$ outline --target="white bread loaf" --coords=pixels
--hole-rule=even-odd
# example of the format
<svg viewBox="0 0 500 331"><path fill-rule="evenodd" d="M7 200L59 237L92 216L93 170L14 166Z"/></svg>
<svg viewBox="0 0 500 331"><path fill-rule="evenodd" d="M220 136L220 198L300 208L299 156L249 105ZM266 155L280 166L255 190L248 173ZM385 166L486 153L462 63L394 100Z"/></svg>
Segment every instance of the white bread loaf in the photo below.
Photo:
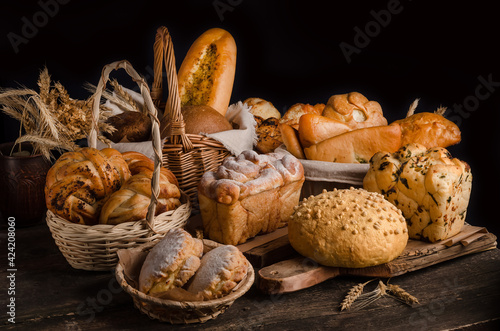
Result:
<svg viewBox="0 0 500 331"><path fill-rule="evenodd" d="M302 185L304 181L304 171L300 162L293 155L280 156L274 153L260 155L253 151L248 150L235 157L227 157L215 172L207 172L202 176L198 189L198 195L205 234L211 239L224 244L237 245L260 233L268 233L286 225L294 207L298 202Z"/></svg>

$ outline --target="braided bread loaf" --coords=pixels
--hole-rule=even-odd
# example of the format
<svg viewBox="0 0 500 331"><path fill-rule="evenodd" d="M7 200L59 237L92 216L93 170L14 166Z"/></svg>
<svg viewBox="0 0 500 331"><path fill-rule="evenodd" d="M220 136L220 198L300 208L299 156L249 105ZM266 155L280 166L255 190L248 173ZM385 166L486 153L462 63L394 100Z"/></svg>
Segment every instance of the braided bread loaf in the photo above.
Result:
<svg viewBox="0 0 500 331"><path fill-rule="evenodd" d="M147 211L150 204L152 191L151 186L151 179L153 174L154 162L142 154L137 152L124 152L123 156L129 168L132 175L122 186L119 190L113 193L104 204L100 214L99 223L114 225L129 221L136 221L146 218ZM181 195L178 187L178 183L172 172L165 168L160 168L160 191L156 208L155 215L158 215L169 210L173 210L181 205L180 198Z"/></svg>
<svg viewBox="0 0 500 331"><path fill-rule="evenodd" d="M119 189L130 176L130 171L120 152L114 149L106 148L100 151L94 148L83 148L78 151L65 153L59 158L47 173L45 191L46 202L47 208L55 214L71 222L90 225L98 222L100 208L102 204L102 199Z"/></svg>
<svg viewBox="0 0 500 331"><path fill-rule="evenodd" d="M288 155L282 156L276 153L260 154L250 150L246 150L236 157L227 157L215 172L207 172L202 176L198 189L198 196L205 234L211 239L226 244L235 245L240 244L260 233L268 233L286 225L290 216L293 212L293 207L298 204L302 185L305 179L302 165L294 156Z"/></svg>

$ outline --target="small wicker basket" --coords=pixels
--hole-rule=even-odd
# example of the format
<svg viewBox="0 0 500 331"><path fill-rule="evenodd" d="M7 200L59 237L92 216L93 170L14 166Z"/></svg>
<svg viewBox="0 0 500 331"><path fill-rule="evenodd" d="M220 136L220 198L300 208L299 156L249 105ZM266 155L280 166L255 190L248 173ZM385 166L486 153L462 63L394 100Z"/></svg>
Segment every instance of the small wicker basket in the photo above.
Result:
<svg viewBox="0 0 500 331"><path fill-rule="evenodd" d="M118 261L117 253L119 249L134 247L145 243L158 241L171 229L184 226L191 214L191 204L187 195L181 191L181 206L176 209L154 216L159 192L159 178L162 159L161 142L159 130L159 122L156 114L156 110L151 99L148 86L128 61L117 61L104 67L101 78L95 92L93 103L93 125L89 135L89 146L95 148L97 143L97 125L100 99L111 71L123 68L132 78L139 85L152 121L152 141L155 158L154 170L152 180L152 195L146 219L133 222L127 222L117 225L100 224L96 225L85 225L72 223L56 215L52 211L47 211L46 221L54 239L61 252L72 267L78 269L99 271L104 270L111 270L115 268Z"/></svg>
<svg viewBox="0 0 500 331"><path fill-rule="evenodd" d="M154 80L151 92L152 99L157 107L161 107L162 97L163 63L165 64L169 95L165 106L162 124L167 123L162 129L161 137L166 138L163 148L163 162L174 174L178 179L180 187L190 198L194 208L198 210L197 187L203 174L208 171L215 171L225 158L232 154L219 141L202 135L186 134L184 129L185 123L181 111L181 105L178 87L178 80L172 39L166 27L160 27L157 31L154 46Z"/></svg>
<svg viewBox="0 0 500 331"><path fill-rule="evenodd" d="M246 276L229 294L221 298L205 301L179 301L169 300L152 297L141 292L137 288L133 286L135 282L127 277L122 264L118 263L115 271L118 282L121 286L133 299L135 307L151 318L164 322L168 322L172 324L181 324L202 323L215 318L231 306L235 300L242 296L252 287L255 277L254 269L250 263ZM205 253L216 247L222 245L212 241L204 239L204 251ZM155 244L149 243L136 248L145 252L149 251Z"/></svg>

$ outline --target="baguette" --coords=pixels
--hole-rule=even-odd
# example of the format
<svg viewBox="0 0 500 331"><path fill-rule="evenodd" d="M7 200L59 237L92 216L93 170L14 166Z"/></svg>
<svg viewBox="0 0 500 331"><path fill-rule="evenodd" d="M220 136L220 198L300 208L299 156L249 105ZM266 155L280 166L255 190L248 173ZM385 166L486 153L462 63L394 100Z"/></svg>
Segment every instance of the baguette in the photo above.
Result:
<svg viewBox="0 0 500 331"><path fill-rule="evenodd" d="M178 75L178 85L181 102L181 106L196 105L209 105L224 116L229 105L234 81L236 62L236 45L234 39L230 33L220 28L214 28L206 31L201 36L197 38L188 51L180 67Z"/></svg>
<svg viewBox="0 0 500 331"><path fill-rule="evenodd" d="M376 152L383 151L392 153L398 150L401 145L401 129L399 125L395 124L390 124L392 125L364 128L351 131L342 134L328 139L304 149L305 156L311 160L345 163L367 163Z"/></svg>
<svg viewBox="0 0 500 331"><path fill-rule="evenodd" d="M308 147L327 139L352 130L348 125L341 122L324 116L313 114L305 114L300 117L299 122L299 128L298 130L300 142L303 147Z"/></svg>

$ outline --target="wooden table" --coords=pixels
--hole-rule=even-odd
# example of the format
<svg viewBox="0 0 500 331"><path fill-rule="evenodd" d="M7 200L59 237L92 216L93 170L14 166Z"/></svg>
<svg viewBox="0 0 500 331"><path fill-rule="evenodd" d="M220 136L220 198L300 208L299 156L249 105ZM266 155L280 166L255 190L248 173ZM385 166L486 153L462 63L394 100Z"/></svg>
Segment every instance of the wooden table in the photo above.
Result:
<svg viewBox="0 0 500 331"><path fill-rule="evenodd" d="M3 329L76 330L189 329L196 327L211 330L269 329L276 330L304 329L401 330L433 330L456 329L479 330L500 330L500 250L496 249L461 257L391 279L391 283L399 285L419 299L420 305L410 307L391 298L383 298L360 311L339 311L338 305L351 287L368 279L355 277L338 277L299 292L277 295L265 295L253 288L216 319L202 324L173 326L150 319L134 308L132 300L118 285L112 272L91 272L72 269L57 248L45 223L33 227L16 229L15 285L15 324L11 324L7 314L10 297L7 293L10 283L7 261L7 230L4 223L1 229L2 249L0 255L2 266L1 324Z"/></svg>

